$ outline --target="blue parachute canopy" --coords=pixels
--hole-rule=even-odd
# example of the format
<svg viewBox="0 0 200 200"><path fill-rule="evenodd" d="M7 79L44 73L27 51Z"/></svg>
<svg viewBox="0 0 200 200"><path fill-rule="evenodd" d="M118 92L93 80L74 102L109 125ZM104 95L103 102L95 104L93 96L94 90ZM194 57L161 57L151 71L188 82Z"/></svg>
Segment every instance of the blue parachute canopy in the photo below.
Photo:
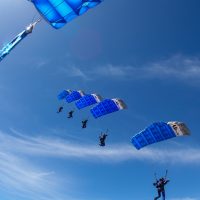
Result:
<svg viewBox="0 0 200 200"><path fill-rule="evenodd" d="M110 113L125 109L126 107L125 103L120 99L105 99L96 106L93 108L91 110L92 115L96 118L98 118L104 115L106 115Z"/></svg>
<svg viewBox="0 0 200 200"><path fill-rule="evenodd" d="M82 15L84 13L91 8L95 7L96 6L104 0L30 0L35 6L36 8L39 12L54 28L58 29L64 26L64 25L72 20L78 16Z"/></svg>
<svg viewBox="0 0 200 200"><path fill-rule="evenodd" d="M66 96L67 96L72 92L69 90L63 90L62 92L58 94L57 98L59 99L57 100L62 100L66 98Z"/></svg>
<svg viewBox="0 0 200 200"><path fill-rule="evenodd" d="M186 125L184 123L180 122L167 122L169 123L161 122L155 122L133 137L131 142L138 150L148 145L155 143L172 138L178 136L190 135L190 132Z"/></svg>
<svg viewBox="0 0 200 200"><path fill-rule="evenodd" d="M86 95L81 98L75 103L77 108L79 109L83 109L84 108L100 102L102 98L98 95L96 94L88 94L90 95Z"/></svg>
<svg viewBox="0 0 200 200"><path fill-rule="evenodd" d="M69 104L70 103L74 101L78 100L84 96L84 92L80 91L72 91L67 97L66 95L66 100Z"/></svg>

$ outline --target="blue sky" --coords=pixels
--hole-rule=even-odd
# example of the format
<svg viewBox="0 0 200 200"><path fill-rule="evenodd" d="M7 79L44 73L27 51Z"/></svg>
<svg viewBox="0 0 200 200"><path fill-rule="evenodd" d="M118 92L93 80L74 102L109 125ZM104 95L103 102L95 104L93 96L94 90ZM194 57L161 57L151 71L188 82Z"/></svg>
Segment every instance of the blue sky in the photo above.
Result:
<svg viewBox="0 0 200 200"><path fill-rule="evenodd" d="M199 182L200 150L199 120L200 84L200 55L199 0L125 0L121 1L105 0L102 4L59 30L55 30L43 21L36 27L32 35L28 37L1 63L0 72L0 166L0 197L4 200L104 200L128 200L137 199L142 200L153 199L156 192L152 185L155 171L160 176L168 169L170 182L167 188L167 200L200 200ZM98 93L106 98L121 97L126 103L129 109L96 120L90 117L87 130L81 130L80 121L85 117L89 117L89 110L76 111L74 120L67 120L66 112L74 108L73 104L65 105L64 112L59 115L55 114L60 103L56 98L57 94L64 88L81 89L89 93ZM177 138L136 151L129 142L132 136L154 121L172 121L174 120L186 122L192 133L191 137ZM29 24L36 12L31 3L25 0L8 0L1 2L0 13L1 32L0 42L1 46L9 41ZM107 128L110 130L106 148L98 148L98 134Z"/></svg>

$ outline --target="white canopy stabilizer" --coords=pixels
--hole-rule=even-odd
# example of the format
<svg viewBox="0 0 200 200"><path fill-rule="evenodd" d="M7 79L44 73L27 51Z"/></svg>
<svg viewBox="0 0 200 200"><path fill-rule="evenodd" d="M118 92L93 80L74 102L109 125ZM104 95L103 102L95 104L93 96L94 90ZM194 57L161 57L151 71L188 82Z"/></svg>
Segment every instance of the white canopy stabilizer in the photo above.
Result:
<svg viewBox="0 0 200 200"><path fill-rule="evenodd" d="M103 98L99 95L97 94L91 94L96 100L98 103L102 101Z"/></svg>
<svg viewBox="0 0 200 200"><path fill-rule="evenodd" d="M121 99L115 98L113 99L112 99L115 103L119 109L120 110L127 109L127 107L123 100Z"/></svg>
<svg viewBox="0 0 200 200"><path fill-rule="evenodd" d="M178 136L187 136L191 134L189 129L186 125L185 123L181 122L173 121L175 122L168 122L167 124L171 126L171 127L174 131L177 137Z"/></svg>

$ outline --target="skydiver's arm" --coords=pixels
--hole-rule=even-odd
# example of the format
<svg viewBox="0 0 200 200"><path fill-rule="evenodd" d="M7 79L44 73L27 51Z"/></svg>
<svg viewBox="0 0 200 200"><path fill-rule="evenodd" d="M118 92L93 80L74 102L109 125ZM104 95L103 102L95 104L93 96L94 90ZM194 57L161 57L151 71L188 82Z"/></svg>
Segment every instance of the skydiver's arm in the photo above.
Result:
<svg viewBox="0 0 200 200"><path fill-rule="evenodd" d="M157 187L158 186L158 182L153 183L154 186Z"/></svg>
<svg viewBox="0 0 200 200"><path fill-rule="evenodd" d="M164 184L165 185L171 180L166 180Z"/></svg>

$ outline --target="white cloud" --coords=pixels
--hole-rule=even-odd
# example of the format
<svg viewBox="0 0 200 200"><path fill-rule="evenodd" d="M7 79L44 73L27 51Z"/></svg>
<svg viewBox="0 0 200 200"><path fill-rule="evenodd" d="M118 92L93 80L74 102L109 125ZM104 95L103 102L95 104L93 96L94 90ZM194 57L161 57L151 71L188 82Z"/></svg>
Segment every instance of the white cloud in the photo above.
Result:
<svg viewBox="0 0 200 200"><path fill-rule="evenodd" d="M138 66L124 65L126 66L121 65L117 65L107 64L101 66L91 67L87 67L87 68L75 66L71 67L67 67L66 73L67 72L69 76L75 77L79 77L87 81L105 78L122 79L131 81L135 81L139 79L169 79L183 81L188 83L192 82L199 81L200 77L200 57L189 57L180 55L176 55L166 59L162 59L154 62L143 64L145 65Z"/></svg>
<svg viewBox="0 0 200 200"><path fill-rule="evenodd" d="M69 66L66 68L62 68L60 69L63 74L64 72L67 76L72 77L80 78L86 81L92 80L87 73L88 72L86 72L78 67L73 65L74 66Z"/></svg>
<svg viewBox="0 0 200 200"><path fill-rule="evenodd" d="M159 149L149 148L145 148L139 151L135 149L132 145L123 144L108 146L105 148L101 148L96 145L81 145L72 143L65 140L52 138L53 139L38 137L40 138L26 137L19 133L15 132L18 135L11 136L0 133L0 147L9 150L12 145L12 151L25 154L26 155L36 155L54 157L58 158L60 157L65 158L78 159L82 159L88 161L97 161L101 160L107 162L115 161L118 162L122 162L126 160L136 160L156 162L163 163L170 162L174 164L200 164L200 149L196 148L188 147L181 148L181 147L176 148Z"/></svg>
<svg viewBox="0 0 200 200"><path fill-rule="evenodd" d="M153 63L149 65L151 67L146 68L146 70L150 76L160 78L168 77L180 79L184 80L188 80L199 79L200 77L200 58L198 57L186 57L179 55L177 55L170 58Z"/></svg>
<svg viewBox="0 0 200 200"><path fill-rule="evenodd" d="M14 197L18 197L25 198L29 200L35 200L33 199L44 200L51 199L56 200L73 199L67 196L62 196L62 184L66 187L71 179L64 181L53 171L46 166L34 163L34 159L40 159L44 160L50 158L54 159L79 160L90 162L104 162L108 164L115 162L123 162L128 160L145 162L168 163L170 162L175 165L185 164L186 165L200 164L200 149L196 148L188 147L181 148L181 146L173 148L161 149L145 148L139 151L135 150L131 145L123 144L118 144L102 148L97 145L86 144L84 145L67 141L63 139L54 138L36 137L24 135L12 129L12 134L5 133L0 131L0 190ZM186 198L174 199L175 200L196 200L198 199Z"/></svg>
<svg viewBox="0 0 200 200"><path fill-rule="evenodd" d="M22 151L15 151L17 150L16 146L19 145L25 146L26 145L31 144L22 139L0 132L0 139L1 137L0 146L0 191L1 195L9 198L10 199L14 199L18 198L21 199L36 200L34 199L43 200L47 200L51 199L56 200L73 199L67 196L63 196L62 191L67 192L66 187L65 189L61 186L63 185L67 186L71 178L68 180L64 180L48 167L38 163L38 162L35 163L31 156L31 151L27 154ZM34 160L40 158L40 154L34 156ZM23 149L26 150L26 148Z"/></svg>
<svg viewBox="0 0 200 200"><path fill-rule="evenodd" d="M39 168L34 164L27 159L21 156L14 154L6 152L2 152L2 147L0 153L0 185L1 191L5 192L9 196L19 197L33 200L36 199L43 200L51 198L56 199L60 199L59 191L58 189L58 185L55 185L59 182L55 178L54 173L52 172L45 171Z"/></svg>

